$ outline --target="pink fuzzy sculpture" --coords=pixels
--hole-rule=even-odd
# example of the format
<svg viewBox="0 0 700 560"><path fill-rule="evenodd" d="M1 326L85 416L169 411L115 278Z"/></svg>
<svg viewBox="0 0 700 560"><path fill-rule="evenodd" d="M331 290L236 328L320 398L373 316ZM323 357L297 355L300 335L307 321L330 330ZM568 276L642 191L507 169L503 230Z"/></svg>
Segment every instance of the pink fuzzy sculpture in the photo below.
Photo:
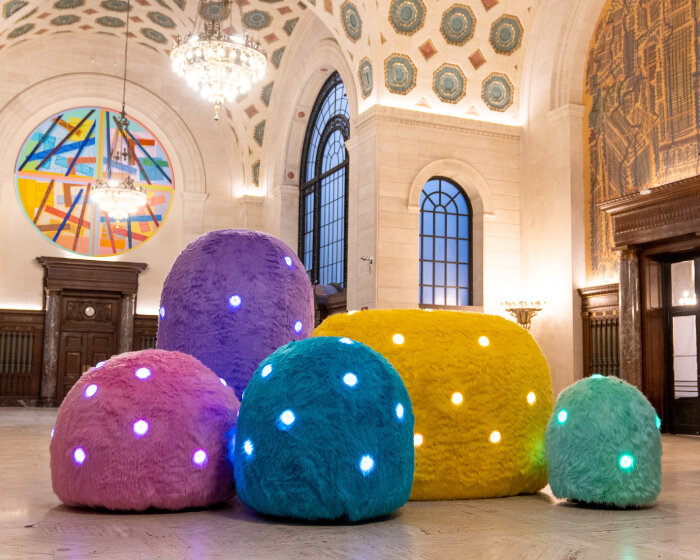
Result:
<svg viewBox="0 0 700 560"><path fill-rule="evenodd" d="M74 506L141 511L151 508L170 510L208 506L229 499L234 493L234 483L230 466L227 461L227 433L235 427L239 403L232 389L226 386L214 373L195 358L179 352L147 350L116 356L84 374L67 395L59 410L50 448L53 490L64 503Z"/></svg>

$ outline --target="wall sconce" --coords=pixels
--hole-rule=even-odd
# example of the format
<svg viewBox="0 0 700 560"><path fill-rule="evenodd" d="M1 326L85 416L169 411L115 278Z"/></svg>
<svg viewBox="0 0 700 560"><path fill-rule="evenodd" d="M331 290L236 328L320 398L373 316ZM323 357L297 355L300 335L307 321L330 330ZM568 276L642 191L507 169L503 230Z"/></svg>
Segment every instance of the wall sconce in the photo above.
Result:
<svg viewBox="0 0 700 560"><path fill-rule="evenodd" d="M543 307L546 302L542 302L538 301L534 302L529 302L522 301L518 302L504 302L503 305L506 311L508 311L516 320L519 325L527 330L530 329L532 319Z"/></svg>

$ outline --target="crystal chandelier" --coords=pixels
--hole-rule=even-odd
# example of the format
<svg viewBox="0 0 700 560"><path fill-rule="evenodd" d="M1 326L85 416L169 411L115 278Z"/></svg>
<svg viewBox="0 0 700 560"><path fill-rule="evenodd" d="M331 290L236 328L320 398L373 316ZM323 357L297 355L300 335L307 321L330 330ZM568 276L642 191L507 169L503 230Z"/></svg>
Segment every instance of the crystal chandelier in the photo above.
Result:
<svg viewBox="0 0 700 560"><path fill-rule="evenodd" d="M213 103L215 108L215 120L218 120L221 106L225 101L232 101L238 96L247 92L253 84L264 78L268 58L259 41L246 33L235 35L228 35L221 25L227 14L231 20L231 5L234 0L224 0L220 2L206 2L207 13L216 14L208 18L204 16L205 2L201 0L194 26L195 31L201 15L203 20L202 30L189 33L183 38L178 34L170 55L175 72L186 79L189 86L200 92L203 97ZM240 0L237 0L241 21L241 30L244 26ZM212 5L220 9L212 12Z"/></svg>
<svg viewBox="0 0 700 560"><path fill-rule="evenodd" d="M93 203L99 205L101 211L107 212L110 218L116 221L123 221L128 219L130 215L135 213L147 203L147 191L141 186L135 185L133 180L128 171L125 176L120 179L112 178L112 162L123 162L128 167L137 157L128 141L130 121L126 118L125 105L126 79L129 27L130 1L129 0L126 19L126 38L125 49L122 106L120 117L115 118L117 129L114 145L111 149L112 156L108 164L108 179L98 178L90 196Z"/></svg>

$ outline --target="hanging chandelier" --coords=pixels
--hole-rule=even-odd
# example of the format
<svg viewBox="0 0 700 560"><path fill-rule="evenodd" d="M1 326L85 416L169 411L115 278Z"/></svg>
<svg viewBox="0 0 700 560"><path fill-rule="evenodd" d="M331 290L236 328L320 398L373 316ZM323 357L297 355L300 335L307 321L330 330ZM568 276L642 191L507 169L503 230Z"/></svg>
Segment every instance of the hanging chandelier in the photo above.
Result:
<svg viewBox="0 0 700 560"><path fill-rule="evenodd" d="M259 41L246 33L235 35L228 35L222 24L228 14L232 30L233 28L231 3L235 0L226 0L206 3L208 18L203 15L205 2L201 0L193 30L183 38L178 34L170 55L175 72L186 79L189 86L200 92L203 97L215 105L215 120L218 120L221 106L225 101L232 101L238 96L247 92L252 85L263 78L267 65L267 57ZM242 30L244 26L240 0L236 0L238 6ZM203 21L201 30L197 31L200 15ZM212 11L212 5L218 9Z"/></svg>
<svg viewBox="0 0 700 560"><path fill-rule="evenodd" d="M135 213L147 203L147 193L145 188L135 184L128 170L129 166L136 160L136 155L128 140L130 134L129 129L130 121L126 118L125 105L126 81L129 27L130 1L129 0L126 18L126 34L124 64L122 108L120 117L114 117L117 128L113 144L110 149L111 157L108 163L108 178L98 178L90 196L93 203L99 205L101 211L106 212L110 218L116 221L123 221L128 219L130 215ZM126 175L120 179L112 178L112 162L119 164L123 163L127 168Z"/></svg>

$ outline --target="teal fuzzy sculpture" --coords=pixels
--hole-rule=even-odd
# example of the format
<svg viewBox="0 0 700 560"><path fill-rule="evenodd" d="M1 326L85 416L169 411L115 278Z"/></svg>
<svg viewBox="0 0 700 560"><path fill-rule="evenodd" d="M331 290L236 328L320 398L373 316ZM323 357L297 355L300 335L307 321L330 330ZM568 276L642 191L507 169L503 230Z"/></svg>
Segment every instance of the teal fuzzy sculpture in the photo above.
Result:
<svg viewBox="0 0 700 560"><path fill-rule="evenodd" d="M355 522L389 514L407 501L412 487L414 463L413 431L414 419L408 393L396 370L379 354L363 344L345 338L321 337L290 343L278 350L262 362L245 390L231 453L239 498L247 505L264 514L309 520L335 520Z"/></svg>
<svg viewBox="0 0 700 560"><path fill-rule="evenodd" d="M555 496L590 504L623 508L649 505L655 501L661 489L661 439L658 427L660 423L652 406L639 390L618 378L596 375L577 382L563 391L557 401L546 431L546 453L549 483Z"/></svg>

